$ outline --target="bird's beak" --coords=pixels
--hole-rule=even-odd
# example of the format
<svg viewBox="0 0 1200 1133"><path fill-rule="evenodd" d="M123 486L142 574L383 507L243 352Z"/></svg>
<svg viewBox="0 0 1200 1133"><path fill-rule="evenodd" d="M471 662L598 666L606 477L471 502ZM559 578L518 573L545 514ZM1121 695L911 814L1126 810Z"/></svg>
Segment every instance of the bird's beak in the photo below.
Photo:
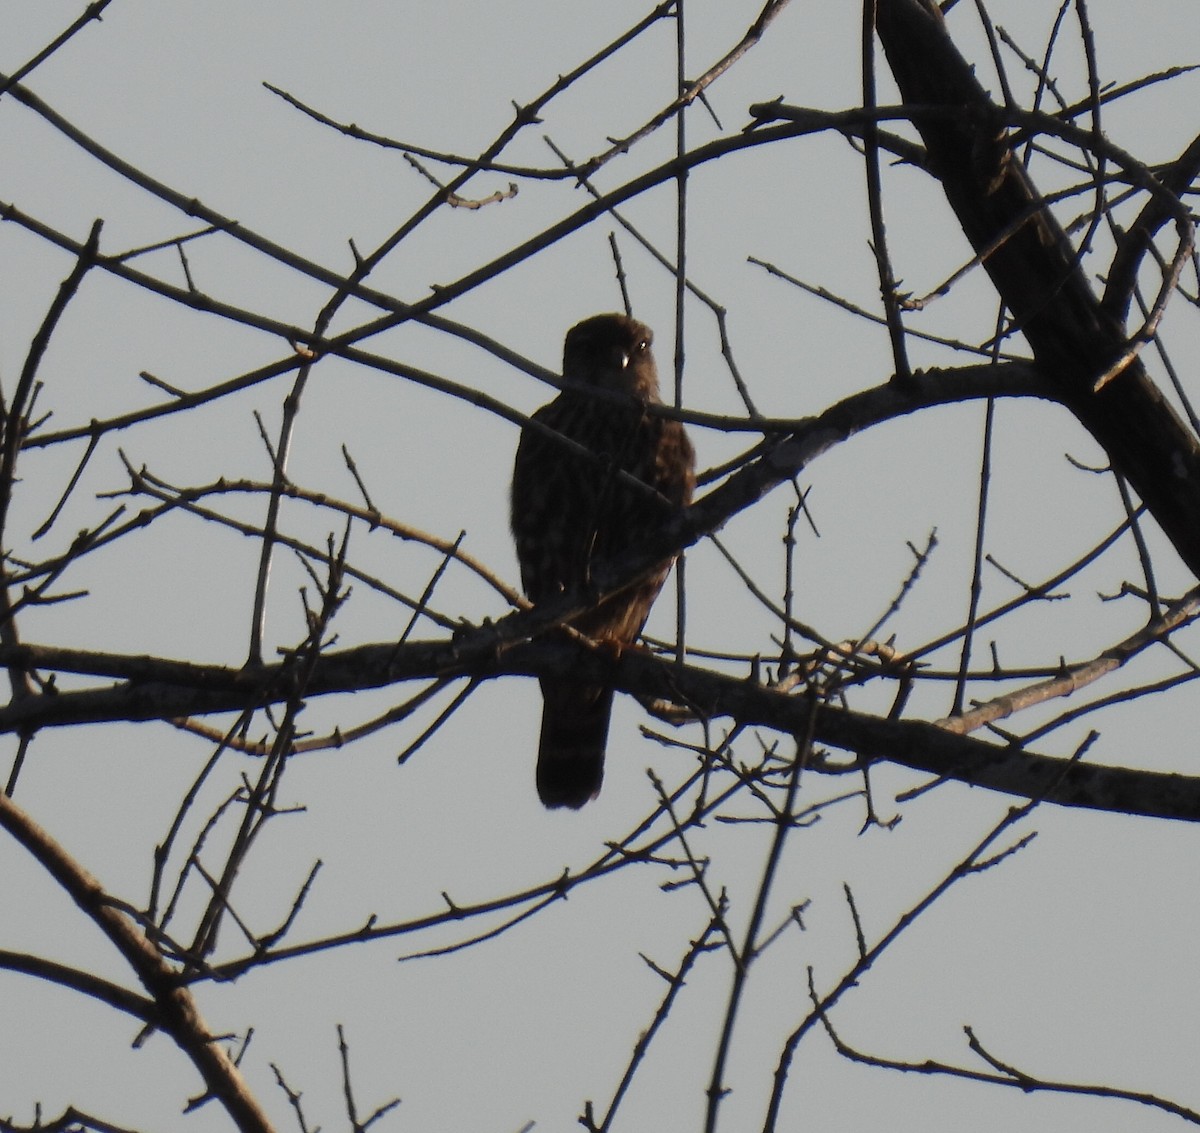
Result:
<svg viewBox="0 0 1200 1133"><path fill-rule="evenodd" d="M626 351L617 349L614 353L614 359L619 370L623 371L627 369L630 361L630 355Z"/></svg>

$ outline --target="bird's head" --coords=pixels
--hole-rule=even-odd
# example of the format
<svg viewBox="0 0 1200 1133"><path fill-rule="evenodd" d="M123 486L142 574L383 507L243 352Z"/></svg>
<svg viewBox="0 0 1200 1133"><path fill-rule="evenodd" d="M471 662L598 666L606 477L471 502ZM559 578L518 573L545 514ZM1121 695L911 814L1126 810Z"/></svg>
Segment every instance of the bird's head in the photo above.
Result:
<svg viewBox="0 0 1200 1133"><path fill-rule="evenodd" d="M658 377L651 348L653 332L639 321L621 314L600 314L582 321L567 333L564 346L563 377L566 382L629 394L648 401L658 401Z"/></svg>

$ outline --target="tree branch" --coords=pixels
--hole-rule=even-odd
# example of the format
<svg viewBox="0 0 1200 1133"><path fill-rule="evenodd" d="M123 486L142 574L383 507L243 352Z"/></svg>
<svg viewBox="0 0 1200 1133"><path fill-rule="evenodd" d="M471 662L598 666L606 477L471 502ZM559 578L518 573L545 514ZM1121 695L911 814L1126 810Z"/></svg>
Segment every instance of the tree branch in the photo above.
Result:
<svg viewBox="0 0 1200 1133"><path fill-rule="evenodd" d="M1200 444L1148 376L1120 320L1100 302L1088 284L1073 245L1037 191L1003 126L1005 111L993 103L950 38L937 4L930 0L878 0L877 29L905 103L943 108L954 113L912 116L928 150L930 171L939 179L967 237L1028 342L1045 382L1105 449L1116 468L1127 477L1188 567L1200 577ZM1154 198L1162 202L1169 191L1160 187Z"/></svg>

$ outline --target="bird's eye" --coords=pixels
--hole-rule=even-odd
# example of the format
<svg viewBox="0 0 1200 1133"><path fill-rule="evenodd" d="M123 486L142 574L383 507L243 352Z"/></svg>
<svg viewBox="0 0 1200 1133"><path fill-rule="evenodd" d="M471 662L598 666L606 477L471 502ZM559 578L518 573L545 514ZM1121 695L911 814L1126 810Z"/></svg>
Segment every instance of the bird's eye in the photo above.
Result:
<svg viewBox="0 0 1200 1133"><path fill-rule="evenodd" d="M635 346L635 353L642 353L649 349L649 342L647 338L643 338L638 340Z"/></svg>

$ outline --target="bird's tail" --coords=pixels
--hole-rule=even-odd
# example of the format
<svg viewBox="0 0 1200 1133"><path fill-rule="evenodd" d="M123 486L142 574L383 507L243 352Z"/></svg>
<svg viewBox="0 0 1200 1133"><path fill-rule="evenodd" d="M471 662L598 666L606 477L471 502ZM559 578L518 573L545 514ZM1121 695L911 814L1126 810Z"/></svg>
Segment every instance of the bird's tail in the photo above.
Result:
<svg viewBox="0 0 1200 1133"><path fill-rule="evenodd" d="M579 808L598 795L601 787L606 743L614 691L612 687L591 687L574 682L548 678L541 681L544 704L536 775L539 797L545 806Z"/></svg>

